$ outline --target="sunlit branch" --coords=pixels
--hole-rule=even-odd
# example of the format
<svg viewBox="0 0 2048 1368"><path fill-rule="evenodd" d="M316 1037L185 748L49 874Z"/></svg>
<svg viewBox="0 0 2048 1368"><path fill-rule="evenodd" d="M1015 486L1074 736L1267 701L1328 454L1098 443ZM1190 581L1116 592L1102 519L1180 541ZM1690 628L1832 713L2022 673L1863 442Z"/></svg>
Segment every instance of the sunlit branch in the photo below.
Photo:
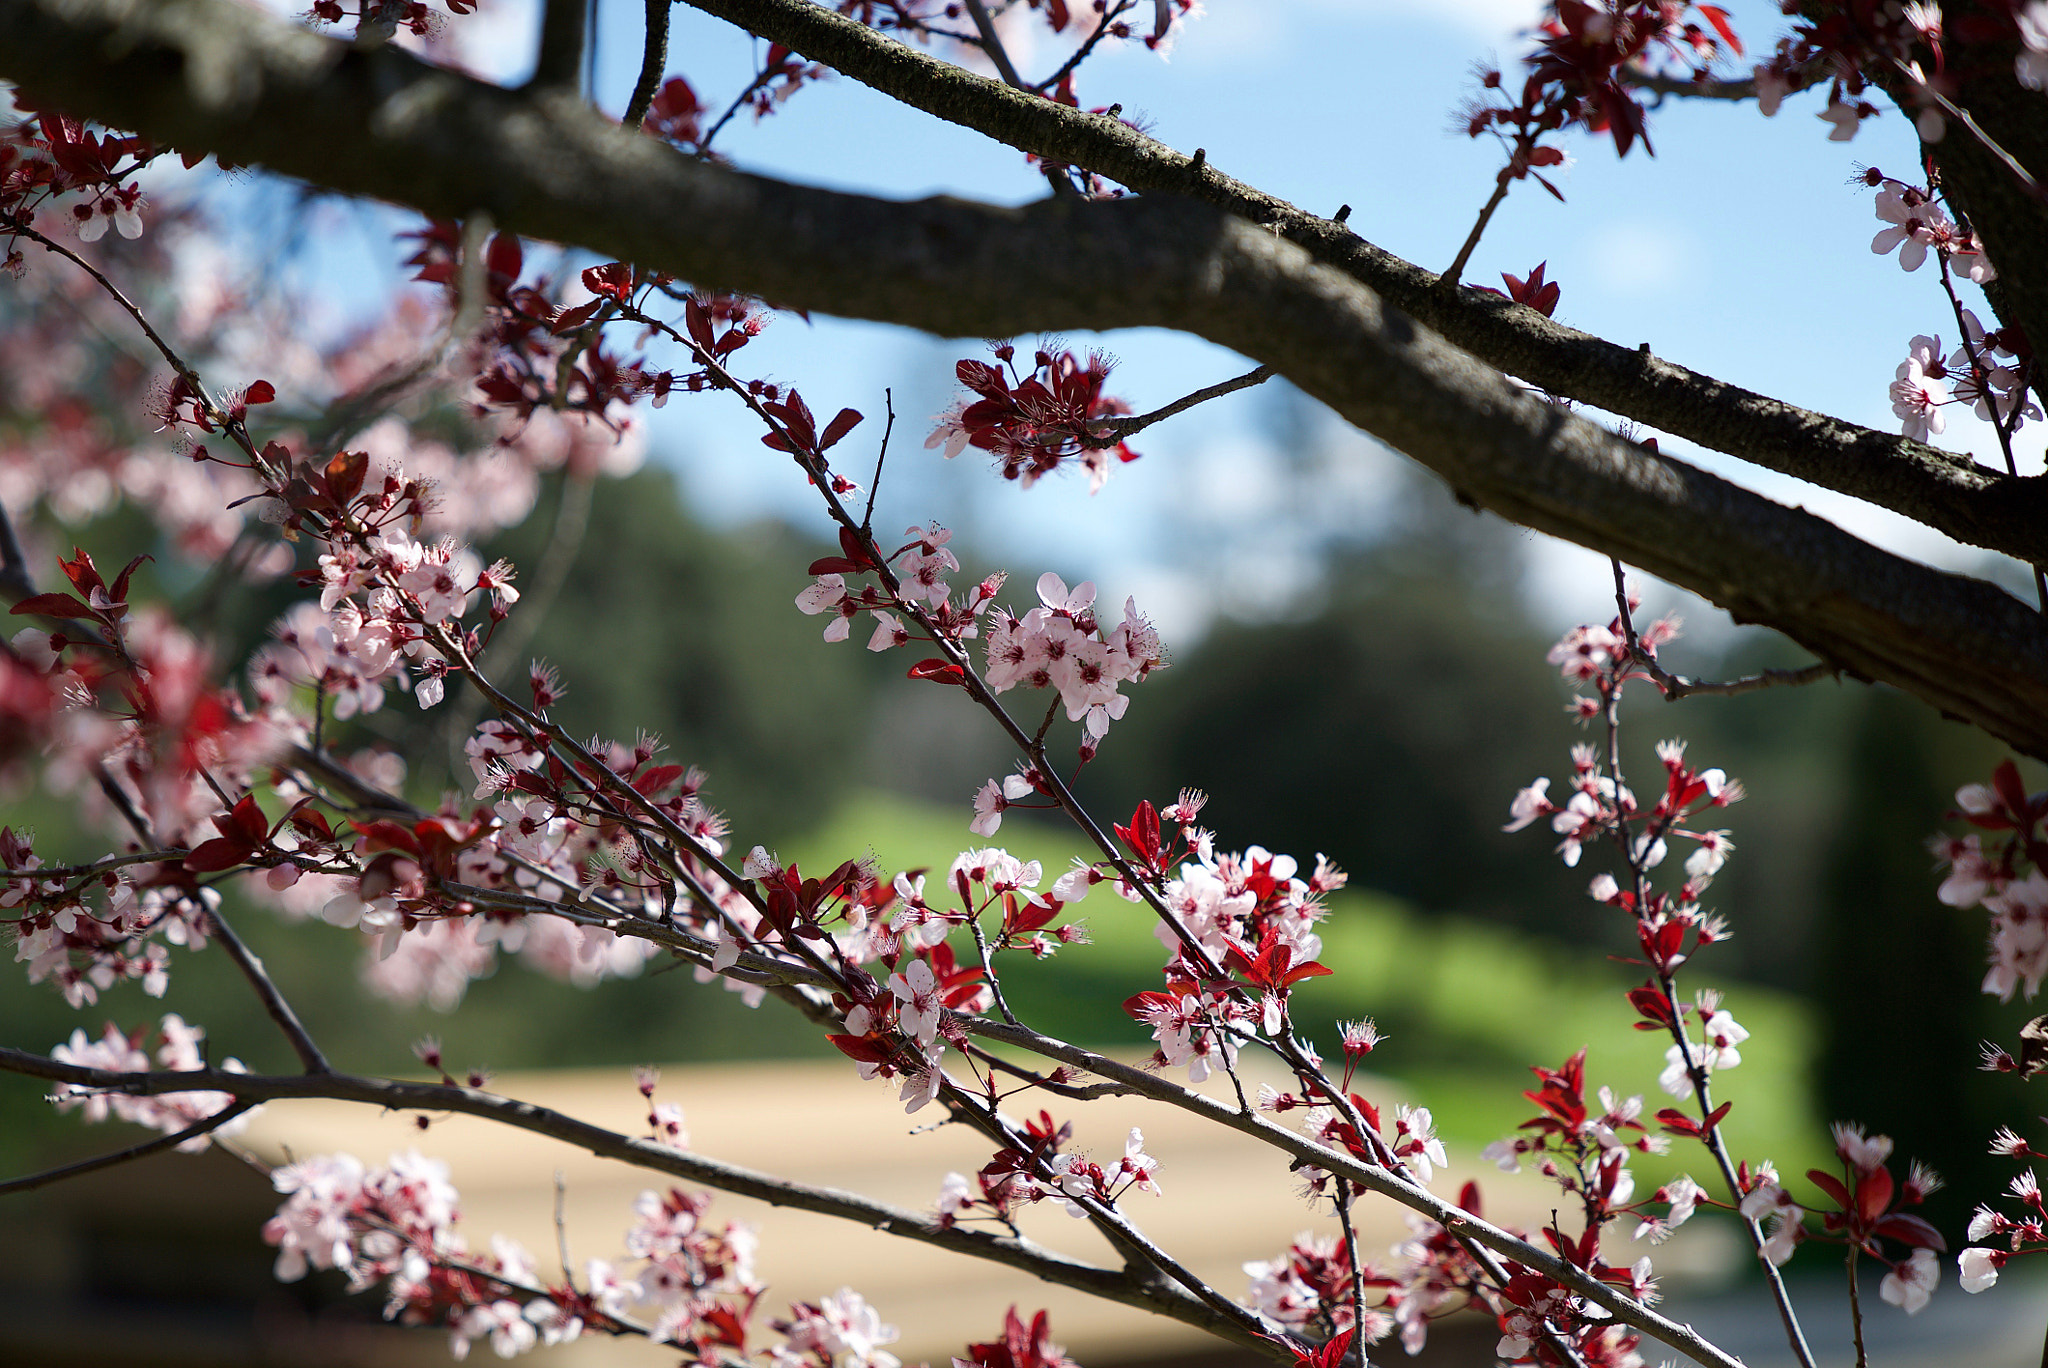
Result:
<svg viewBox="0 0 2048 1368"><path fill-rule="evenodd" d="M1161 1078L1156 1074L1021 1027L956 1014L951 1017L972 1035L1007 1044L1122 1084L1133 1092L1258 1139L1300 1161L1352 1182L1355 1186L1392 1199L1442 1225L1452 1236L1474 1238L1492 1251L1537 1270L1601 1306L1621 1320L1714 1368L1740 1368L1739 1361L1712 1345L1687 1326L1679 1325L1538 1246L1523 1240L1459 1208L1387 1168L1326 1147L1255 1112L1245 1112Z"/></svg>
<svg viewBox="0 0 2048 1368"><path fill-rule="evenodd" d="M72 1065L0 1045L0 1071L143 1097L196 1090L224 1092L248 1102L316 1098L360 1103L387 1110L461 1113L551 1137L599 1156L780 1206L841 1218L869 1228L1024 1271L1041 1280L1175 1319L1284 1363L1293 1355L1274 1341L1253 1335L1188 1295L1148 1277L1080 1262L1025 1240L942 1226L925 1215L838 1190L795 1182L599 1127L547 1108L460 1085L408 1082L343 1074L264 1076L214 1069L128 1073ZM1717 1368L1735 1367L1715 1358Z"/></svg>
<svg viewBox="0 0 2048 1368"><path fill-rule="evenodd" d="M1341 221L1309 213L1110 118L1040 99L1025 100L1001 84L892 43L860 24L804 0L686 0L694 7L781 43L912 107L1041 157L1079 165L1147 195L1178 195L1202 200L1260 225L1357 279L1455 344L1539 389L1629 417L1647 426L1914 517L1961 541L2031 560L2048 561L2048 494L1979 469L1969 459L1801 408L1675 365L1642 346L1618 344L1518 309L1490 294L1440 288L1440 277L1362 239ZM962 327L961 336L1001 330Z"/></svg>
<svg viewBox="0 0 2048 1368"><path fill-rule="evenodd" d="M1815 518L1614 438L1534 398L1394 310L1360 283L1368 257L1398 278L1396 264L1326 219L1319 231L1342 239L1354 276L1323 270L1286 240L1310 218L1266 198L1282 236L1162 193L1114 202L997 208L944 200L902 204L789 186L712 167L619 128L577 99L499 90L384 48L321 67L334 44L214 0L132 8L117 0L30 0L0 9L0 73L62 88L73 104L181 145L203 147L446 215L488 205L505 229L569 242L681 276L953 336L1148 325L1178 326L1267 363L1357 425L1435 469L1466 499L1526 525L1593 546L1707 596L1741 618L1776 627L1847 671L1895 684L2032 754L2048 754L2048 643L2036 615L1994 587L1891 557ZM1841 468L1868 441L1859 479L1823 477L1975 542L2048 561L2048 519L2032 512L2042 497L2004 474L1778 406L1641 356L1612 405L1669 431L1682 427L1758 460L1771 445L1805 455L1768 464ZM1531 310L1462 296L1452 311L1403 286L1399 298L1424 315L1470 320L1512 314L1515 336L1548 336L1585 362L1628 350L1565 338ZM1057 106L938 63L950 75L908 82L918 90L1002 94L1009 123L1032 128ZM162 72L238 71L241 102L225 106ZM1154 176L1208 195L1214 168L1167 176L1161 148L1145 139ZM1091 141L1135 151L1121 122L1083 115ZM119 13L125 47L111 59L90 35ZM1662 422L1640 400L1680 394L1686 411ZM1566 377L1555 389L1599 402L1595 389ZM749 12L794 13L780 0L750 0ZM918 55L888 44L910 76ZM1087 150L1069 137L1051 155Z"/></svg>
<svg viewBox="0 0 2048 1368"><path fill-rule="evenodd" d="M645 34L640 71L622 121L627 128L638 127L648 111L655 96L666 61L670 13L673 0L645 0Z"/></svg>
<svg viewBox="0 0 2048 1368"><path fill-rule="evenodd" d="M1193 392L1163 407L1143 415L1109 419L1099 422L1095 435L1084 439L1084 445L1097 448L1112 446L1149 427L1207 401L1264 383L1277 373L1272 366L1261 366L1247 373Z"/></svg>
<svg viewBox="0 0 2048 1368"><path fill-rule="evenodd" d="M238 1099L225 1108L178 1131L116 1151L61 1165L16 1179L0 1181L0 1196L31 1190L52 1183L80 1177L175 1148L192 1140L208 1135L260 1105L254 1100Z"/></svg>

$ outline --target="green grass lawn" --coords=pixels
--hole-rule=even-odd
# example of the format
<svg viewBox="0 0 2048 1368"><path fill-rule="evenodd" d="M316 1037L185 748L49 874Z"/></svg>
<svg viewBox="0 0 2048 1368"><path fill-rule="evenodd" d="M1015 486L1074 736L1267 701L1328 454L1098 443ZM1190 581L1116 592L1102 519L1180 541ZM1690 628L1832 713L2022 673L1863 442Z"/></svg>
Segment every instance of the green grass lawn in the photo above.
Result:
<svg viewBox="0 0 2048 1368"><path fill-rule="evenodd" d="M1332 900L1322 959L1335 973L1303 983L1293 999L1295 1023L1328 1056L1337 1054L1335 1022L1369 1015L1389 1036L1371 1061L1404 1097L1430 1107L1448 1144L1469 1151L1507 1134L1535 1112L1520 1093L1534 1084L1529 1065L1559 1066L1581 1046L1588 1050L1588 1084L1644 1096L1646 1113L1672 1102L1656 1085L1669 1039L1660 1032L1637 1032L1623 995L1642 975L1593 951L1470 920L1423 915L1375 893L1347 891ZM1099 888L1075 909L1093 938L1041 963L1020 955L1002 969L1006 994L1021 1018L1041 1030L1096 1047L1141 1050L1150 1038L1119 1009L1131 993L1157 987L1165 953L1146 911ZM1681 989L1723 988L1727 1007L1751 1033L1740 1068L1720 1074L1716 1100L1735 1102L1725 1127L1737 1157L1773 1158L1788 1175L1829 1160L1826 1130L1809 1114L1810 1009L1794 997L1703 975L1683 977ZM828 824L779 853L816 872L870 849L886 871L927 866L939 877L959 851L982 843L966 829L967 806L940 807L869 793L842 807ZM1077 835L1011 817L991 843L1043 864L1047 884L1085 849ZM1682 1143L1667 1160L1647 1159L1638 1166L1645 1182L1683 1170L1706 1179L1704 1155Z"/></svg>

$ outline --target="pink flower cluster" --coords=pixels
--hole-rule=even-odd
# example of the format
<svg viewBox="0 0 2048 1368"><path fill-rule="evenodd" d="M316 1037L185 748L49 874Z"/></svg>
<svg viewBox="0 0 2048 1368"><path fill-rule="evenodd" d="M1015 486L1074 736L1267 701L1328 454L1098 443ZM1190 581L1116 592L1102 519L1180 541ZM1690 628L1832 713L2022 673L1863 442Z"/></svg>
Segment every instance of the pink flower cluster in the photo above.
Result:
<svg viewBox="0 0 2048 1368"><path fill-rule="evenodd" d="M2048 874L2032 863L2048 812L2048 797L2028 794L2015 764L2008 760L1998 766L1991 784L1969 784L1957 791L1955 815L1977 829L1965 835L1935 837L1931 847L1949 870L1936 895L1944 904L1959 908L1981 906L1991 913L1988 969L1982 989L2006 1002L2020 989L2031 999L2048 975ZM2003 838L1987 850L1985 837Z"/></svg>
<svg viewBox="0 0 2048 1368"><path fill-rule="evenodd" d="M1784 1264L1799 1243L1811 1240L1847 1245L1856 1253L1877 1259L1889 1269L1880 1285L1881 1298L1913 1315L1926 1307L1940 1279L1937 1255L1947 1248L1944 1239L1926 1219L1903 1209L1920 1204L1943 1184L1938 1175L1916 1161L1901 1182L1886 1167L1894 1145L1888 1136L1868 1135L1855 1123L1839 1122L1833 1126L1836 1153L1842 1162L1840 1176L1815 1168L1806 1175L1823 1194L1820 1202L1803 1205L1787 1193L1774 1171L1766 1167L1753 1174L1739 1205L1740 1214L1751 1221L1771 1220L1773 1230L1762 1251L1772 1264ZM1819 1233L1805 1225L1808 1205L1818 1209L1824 1219Z"/></svg>
<svg viewBox="0 0 2048 1368"><path fill-rule="evenodd" d="M112 1118L174 1134L221 1112L234 1102L230 1095L210 1090L140 1096L98 1091L83 1085L63 1084L51 1097L61 1112L79 1108L90 1123ZM110 1023L98 1040L89 1039L82 1029L74 1030L68 1043L53 1048L52 1058L68 1064L120 1072L148 1072L153 1064L141 1047L145 1033L126 1034ZM178 1014L166 1014L159 1025L155 1066L164 1070L185 1071L207 1067L200 1046L206 1035L203 1028L187 1025ZM215 1128L209 1135L233 1135L247 1126L247 1113ZM203 1149L210 1143L207 1135L182 1142L177 1148L190 1153ZM239 1060L228 1058L220 1067L233 1072L246 1072Z"/></svg>
<svg viewBox="0 0 2048 1368"><path fill-rule="evenodd" d="M1312 928L1326 913L1322 897L1344 885L1347 876L1320 857L1309 879L1299 879L1296 860L1258 848L1217 856L1209 832L1191 832L1177 875L1161 879L1158 893L1171 919L1154 927L1171 956L1164 969L1166 992L1140 992L1126 1001L1125 1012L1154 1030L1156 1067L1187 1067L1191 1082L1202 1082L1213 1069L1233 1069L1239 1043L1259 1035L1279 1039L1291 1031L1286 1004L1296 982L1331 972L1315 960L1323 944ZM1156 817L1147 840L1146 803L1129 826L1118 829L1146 866L1158 867L1169 848L1156 846ZM1086 889L1089 870L1078 869L1061 881L1078 894ZM1194 811L1182 804L1183 817L1192 822ZM1120 884L1124 897L1136 896Z"/></svg>
<svg viewBox="0 0 2048 1368"><path fill-rule="evenodd" d="M1098 742L1114 719L1123 717L1129 699L1118 692L1120 684L1140 682L1164 661L1158 633L1127 598L1122 622L1104 632L1093 609L1097 589L1087 581L1070 590L1060 576L1048 571L1036 583L1041 605L1019 617L999 610L988 632L985 683L998 695L1017 685L1056 689L1070 721L1083 721L1090 742Z"/></svg>
<svg viewBox="0 0 2048 1368"><path fill-rule="evenodd" d="M1944 360L1937 336L1917 335L1910 340L1908 358L1898 366L1890 391L1894 414L1902 420L1902 434L1922 442L1945 431L1944 405L1960 402L1970 404L1979 418L2015 432L2028 418L2039 419L2042 411L2028 396L2021 369L2015 369L2020 345L2003 329L1987 334L1972 310L1961 311L1966 341Z"/></svg>
<svg viewBox="0 0 2048 1368"><path fill-rule="evenodd" d="M752 1264L758 1243L754 1228L735 1220L716 1224L705 1219L713 1195L673 1188L664 1193L644 1191L634 1203L635 1223L628 1230L624 1247L634 1262L629 1269L601 1260L590 1260L587 1285L598 1309L608 1316L631 1317L646 1325L652 1340L688 1345L708 1352L715 1345L732 1343L763 1289Z"/></svg>

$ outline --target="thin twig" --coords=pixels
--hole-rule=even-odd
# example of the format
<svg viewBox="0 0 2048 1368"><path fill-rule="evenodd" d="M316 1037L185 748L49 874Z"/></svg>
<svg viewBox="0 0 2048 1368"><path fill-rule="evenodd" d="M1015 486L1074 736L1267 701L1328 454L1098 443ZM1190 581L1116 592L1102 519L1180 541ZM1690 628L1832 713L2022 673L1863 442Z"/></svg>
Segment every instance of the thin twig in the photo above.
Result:
<svg viewBox="0 0 2048 1368"><path fill-rule="evenodd" d="M1362 1327L1366 1310L1365 1301L1364 1266L1360 1257L1359 1246L1351 1215L1353 1190L1347 1179L1335 1179L1337 1191L1336 1209L1351 1270L1353 1309L1354 1342L1358 1347L1358 1368L1373 1368L1365 1353L1363 1335L1355 1332Z"/></svg>
<svg viewBox="0 0 2048 1368"><path fill-rule="evenodd" d="M1084 446L1097 449L1116 445L1136 433L1207 401L1264 383L1277 373L1273 366L1260 366L1252 371L1198 390L1147 414L1103 421L1095 433L1081 438Z"/></svg>
<svg viewBox="0 0 2048 1368"><path fill-rule="evenodd" d="M982 0L964 0L966 8L973 21L979 37L979 45L990 60L1005 83L1018 90L1035 91L1033 87L1023 80L1011 60L995 29L993 21Z"/></svg>
<svg viewBox="0 0 2048 1368"><path fill-rule="evenodd" d="M1494 191L1479 213L1473 226L1449 268L1439 277L1438 288L1448 292L1455 292L1462 279L1463 273L1494 212L1507 196L1512 178L1508 169L1504 168L1499 174Z"/></svg>
<svg viewBox="0 0 2048 1368"><path fill-rule="evenodd" d="M1707 1070L1689 1038L1674 974L1661 963L1652 970L1665 1005L1667 1030L1673 1039L1700 1110L1702 1127L1697 1137L1713 1159L1738 1211L1745 1194L1720 1126L1706 1124L1715 1111ZM1815 1368L1815 1362L1777 1265L1769 1259L1761 1219L1742 1216L1791 1349L1803 1368ZM1615 836L1623 861L1632 874L1633 905L1639 918L1645 916L1650 905L1648 852L1664 832L1652 824L1638 850L1624 824L1617 824ZM1648 659L1634 628L1623 565L1610 557L1619 619L1633 663ZM1616 793L1625 792L1619 758L1619 702L1622 686L1618 682L1606 698L1606 713L1609 742L1608 776ZM1666 819L1667 825L1678 820L1675 809Z"/></svg>
<svg viewBox="0 0 2048 1368"><path fill-rule="evenodd" d="M893 394L891 389L884 387L886 420L884 433L881 441L861 523L861 529L864 535L871 535L872 518L887 450L896 417L893 408Z"/></svg>
<svg viewBox="0 0 2048 1368"><path fill-rule="evenodd" d="M554 1195L553 1216L557 1240L559 1262L565 1283L571 1287L575 1287L566 1224L565 1204L566 1200L566 1180L562 1170L556 1169L553 1175L553 1189ZM665 4L666 0L658 0Z"/></svg>
<svg viewBox="0 0 2048 1368"><path fill-rule="evenodd" d="M1041 93L1055 88L1089 57L1107 33L1113 23L1134 6L1136 0L1118 0L1113 6L1106 8L1096 28L1072 55L1046 79L1038 83L1033 89Z"/></svg>
<svg viewBox="0 0 2048 1368"><path fill-rule="evenodd" d="M979 46L989 58L1006 84L1017 90L1036 95L1037 90L1022 79L1000 39L982 0L964 0L979 36ZM1069 178L1052 165L1042 165L1043 174L1056 196L1075 197L1079 193Z"/></svg>
<svg viewBox="0 0 2048 1368"><path fill-rule="evenodd" d="M1914 92L1936 106L1945 116L1958 122L2037 200L2048 201L2048 197L2040 183L2017 159L1986 132L1967 111L1956 105L1949 97L1920 76L1901 58L1892 55L1890 62L1899 75L1907 81Z"/></svg>
<svg viewBox="0 0 2048 1368"><path fill-rule="evenodd" d="M1840 678L1841 668L1822 662L1799 668L1775 668L1727 681L1709 681L1676 674L1665 669L1643 648L1628 611L1621 562L1610 557L1617 581L1617 591L1624 637L1633 665L1651 678L1669 702L1689 696L1735 696L1772 687L1805 685L1828 677Z"/></svg>
<svg viewBox="0 0 2048 1368"><path fill-rule="evenodd" d="M1635 64L1626 64L1618 73L1628 87L1649 92L1660 97L1673 96L1729 101L1741 101L1757 97L1757 87L1753 78L1699 80L1655 72Z"/></svg>
<svg viewBox="0 0 2048 1368"><path fill-rule="evenodd" d="M1777 686L1800 686L1831 677L1839 679L1841 671L1839 667L1820 662L1796 669L1775 668L1727 681L1705 681L1669 673L1652 662L1647 662L1646 669L1668 700L1676 700L1690 695L1733 696Z"/></svg>
<svg viewBox="0 0 2048 1368"><path fill-rule="evenodd" d="M1858 1246L1853 1236L1849 1242L1846 1255L1846 1263L1853 1338L1856 1356L1856 1368L1869 1368L1863 1332L1863 1318L1861 1312L1857 1271Z"/></svg>
<svg viewBox="0 0 2048 1368"><path fill-rule="evenodd" d="M197 373L157 331L140 308L100 270L77 253L41 233L18 217L0 217L8 232L26 237L83 270L129 315L155 348L187 384L196 403L202 406L207 419L223 430L261 471L268 469L240 420L233 420L215 404Z"/></svg>
<svg viewBox="0 0 2048 1368"><path fill-rule="evenodd" d="M629 128L637 128L646 116L657 90L666 61L671 5L674 0L645 0L645 34L640 72L622 122Z"/></svg>
<svg viewBox="0 0 2048 1368"><path fill-rule="evenodd" d="M705 155L714 139L745 104L750 97L768 83L774 73L772 69L765 67L733 101L698 142L697 147L699 156Z"/></svg>
<svg viewBox="0 0 2048 1368"><path fill-rule="evenodd" d="M35 1189L54 1182L75 1178L168 1150L208 1134L259 1106L252 1100L237 1099L227 1107L182 1129L127 1148L59 1166L19 1178L0 1182L0 1196Z"/></svg>
<svg viewBox="0 0 2048 1368"><path fill-rule="evenodd" d="M1971 371L1971 379L1981 401L1990 412L1993 427L2009 474L2017 480L2018 474L2012 439L2026 406L2026 382L2024 374L2016 384L2012 414L2004 417L1998 414L1990 379L1993 366L1981 351L1979 342L1971 338L1965 310L1957 294L1947 255L1938 255L1939 280L1951 305ZM2039 563L2032 563L2031 568L2037 592L2037 607L2048 615L2048 575ZM2034 357L2028 356L2026 366L2031 367Z"/></svg>
<svg viewBox="0 0 2048 1368"><path fill-rule="evenodd" d="M253 953L232 929L215 906L207 909L215 934L258 996L267 1013L285 1036L308 1073L331 1073L330 1065L270 976L261 959Z"/></svg>
<svg viewBox="0 0 2048 1368"><path fill-rule="evenodd" d="M519 609L487 643L493 659L517 671L540 628L564 587L584 544L588 532L597 475L579 475L566 463L562 470L549 536L519 601ZM451 703L441 726L451 759L461 761L463 743L485 701L478 695L469 695Z"/></svg>
<svg viewBox="0 0 2048 1368"><path fill-rule="evenodd" d="M0 880L58 880L74 878L89 878L116 869L137 864L182 861L191 853L188 849L174 848L110 856L82 865L60 866L40 866L34 869L0 870Z"/></svg>

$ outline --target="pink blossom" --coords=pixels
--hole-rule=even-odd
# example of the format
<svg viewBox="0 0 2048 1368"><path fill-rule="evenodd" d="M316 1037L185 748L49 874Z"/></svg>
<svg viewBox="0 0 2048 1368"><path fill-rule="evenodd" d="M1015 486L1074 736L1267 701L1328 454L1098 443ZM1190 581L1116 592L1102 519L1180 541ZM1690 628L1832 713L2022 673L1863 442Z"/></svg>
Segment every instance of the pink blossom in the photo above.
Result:
<svg viewBox="0 0 2048 1368"><path fill-rule="evenodd" d="M1863 113L1863 105L1834 101L1816 116L1832 125L1828 137L1830 141L1845 142L1852 140L1858 130Z"/></svg>
<svg viewBox="0 0 2048 1368"><path fill-rule="evenodd" d="M908 632L893 614L877 611L872 614L877 624L867 644L867 649L872 652L882 652L907 643L910 638Z"/></svg>
<svg viewBox="0 0 2048 1368"><path fill-rule="evenodd" d="M1511 804L1511 820L1501 828L1505 832L1519 831L1541 817L1557 811L1556 807L1546 798L1550 780L1546 777L1541 777L1517 793Z"/></svg>
<svg viewBox="0 0 2048 1368"><path fill-rule="evenodd" d="M2015 77L2022 86L2037 91L2048 90L2048 0L2032 0L2015 16L2021 40L2021 49L2015 59Z"/></svg>
<svg viewBox="0 0 2048 1368"><path fill-rule="evenodd" d="M890 976L889 985L898 1002L898 1018L901 1028L922 1046L929 1046L936 1037L944 1006L933 969L926 960L912 960L905 972Z"/></svg>
<svg viewBox="0 0 2048 1368"><path fill-rule="evenodd" d="M1783 99L1791 91L1790 82L1770 64L1760 64L1754 68L1753 77L1760 112L1766 117L1773 117L1777 113Z"/></svg>
<svg viewBox="0 0 2048 1368"><path fill-rule="evenodd" d="M1895 380L1889 388L1894 415L1902 420L1902 434L1914 440L1925 441L1945 431L1945 419L1940 406L1951 402L1951 396L1940 380L1930 375L1920 361L1910 358L1898 367Z"/></svg>
<svg viewBox="0 0 2048 1368"><path fill-rule="evenodd" d="M2032 999L2048 971L2048 877L2037 867L2024 878L1982 898L1983 905L1993 913L1990 949L1991 967L1983 983L1984 992L1997 994L2002 1001L2009 1001L2015 989L2024 985L2025 996Z"/></svg>
<svg viewBox="0 0 2048 1368"><path fill-rule="evenodd" d="M1833 1125L1832 1132L1838 1155L1853 1166L1859 1173L1870 1173L1883 1166L1893 1150L1893 1142L1889 1136L1867 1136L1861 1126L1851 1122L1838 1122Z"/></svg>
<svg viewBox="0 0 2048 1368"><path fill-rule="evenodd" d="M1905 1263L1895 1266L1880 1283L1880 1294L1883 1300L1904 1310L1910 1315L1916 1314L1927 1305L1939 1280L1939 1267L1934 1249L1917 1248Z"/></svg>
<svg viewBox="0 0 2048 1368"><path fill-rule="evenodd" d="M1875 202L1876 215L1891 225L1873 237L1871 251L1881 255L1899 249L1901 269L1914 272L1923 264L1929 247L1948 240L1955 233L1955 226L1943 209L1919 190L1888 181L1880 189Z"/></svg>
<svg viewBox="0 0 2048 1368"><path fill-rule="evenodd" d="M1963 1291L1974 1294L1983 1291L1997 1282L2001 1267L2009 1255L1989 1248L1971 1247L1961 1252L1958 1257L1959 1282Z"/></svg>

